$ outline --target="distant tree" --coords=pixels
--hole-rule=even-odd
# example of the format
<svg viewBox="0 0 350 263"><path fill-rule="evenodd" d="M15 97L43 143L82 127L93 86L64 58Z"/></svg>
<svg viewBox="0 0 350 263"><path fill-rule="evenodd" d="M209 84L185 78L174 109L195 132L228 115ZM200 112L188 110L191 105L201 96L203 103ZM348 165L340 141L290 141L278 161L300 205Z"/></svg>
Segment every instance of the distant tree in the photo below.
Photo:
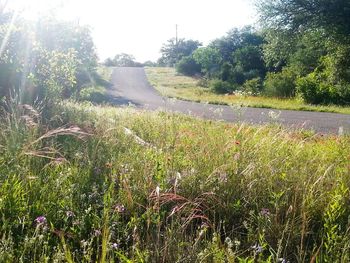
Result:
<svg viewBox="0 0 350 263"><path fill-rule="evenodd" d="M134 66L135 62L135 57L132 55L124 53L120 53L115 56L113 60L115 66L124 67L130 67Z"/></svg>
<svg viewBox="0 0 350 263"><path fill-rule="evenodd" d="M106 67L108 63L109 66L126 67L142 67L143 65L142 63L135 61L135 57L133 55L124 53L119 53L121 54L117 54L113 59L107 59L105 62Z"/></svg>
<svg viewBox="0 0 350 263"><path fill-rule="evenodd" d="M263 59L263 55L262 48L258 46L248 45L247 45L236 50L233 54L233 61L235 65L240 65L245 73L251 71L256 70L261 77L263 77L266 71L265 64Z"/></svg>
<svg viewBox="0 0 350 263"><path fill-rule="evenodd" d="M200 48L196 50L193 54L193 57L196 62L201 66L202 70L202 72L210 77L212 77L214 74L218 72L220 68L220 64L222 60L220 52L216 49L211 47L203 47L205 48Z"/></svg>
<svg viewBox="0 0 350 263"><path fill-rule="evenodd" d="M232 54L234 52L238 49L248 45L253 46L261 46L264 42L263 36L257 34L253 27L247 26L241 29L235 28L231 30L223 37L217 39L211 42L210 47L217 49L220 53L222 57L222 61L225 62L233 63L233 59Z"/></svg>
<svg viewBox="0 0 350 263"><path fill-rule="evenodd" d="M201 74L201 65L197 63L193 57L191 56L185 56L187 57L182 57L182 58L176 65L176 69L178 73L189 76L193 76L197 74Z"/></svg>
<svg viewBox="0 0 350 263"><path fill-rule="evenodd" d="M112 59L111 58L107 58L104 62L103 64L108 67L113 67L114 65L114 63Z"/></svg>
<svg viewBox="0 0 350 263"><path fill-rule="evenodd" d="M182 57L189 56L197 49L203 44L198 41L192 40L179 39L176 43L176 38L172 38L167 41L167 43L162 46L161 50L162 56L159 60L159 64L170 66L174 66L176 63L180 61Z"/></svg>
<svg viewBox="0 0 350 263"><path fill-rule="evenodd" d="M145 61L143 64L144 66L149 67L153 67L157 66L157 63L152 61Z"/></svg>

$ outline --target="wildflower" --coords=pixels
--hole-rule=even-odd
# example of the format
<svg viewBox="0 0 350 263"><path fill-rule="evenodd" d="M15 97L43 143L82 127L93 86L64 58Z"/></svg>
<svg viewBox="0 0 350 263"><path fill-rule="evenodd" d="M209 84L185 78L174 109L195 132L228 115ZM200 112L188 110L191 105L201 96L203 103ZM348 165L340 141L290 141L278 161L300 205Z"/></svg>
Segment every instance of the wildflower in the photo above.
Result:
<svg viewBox="0 0 350 263"><path fill-rule="evenodd" d="M114 243L111 245L112 249L116 249L115 250L119 248L119 244L115 243Z"/></svg>
<svg viewBox="0 0 350 263"><path fill-rule="evenodd" d="M266 217L270 216L270 210L267 208L263 208L260 213L262 216Z"/></svg>
<svg viewBox="0 0 350 263"><path fill-rule="evenodd" d="M95 236L97 237L101 235L102 234L100 230L95 230L94 233Z"/></svg>
<svg viewBox="0 0 350 263"><path fill-rule="evenodd" d="M47 220L45 216L41 216L37 217L34 221L37 225L43 225L47 223Z"/></svg>
<svg viewBox="0 0 350 263"><path fill-rule="evenodd" d="M258 244L255 244L255 245L251 247L254 251L257 255L258 254L262 252L263 251L263 247Z"/></svg>
<svg viewBox="0 0 350 263"><path fill-rule="evenodd" d="M117 211L119 213L124 213L125 211L125 206L120 204L118 204L114 206L115 211Z"/></svg>
<svg viewBox="0 0 350 263"><path fill-rule="evenodd" d="M74 217L75 216L74 212L70 211L67 211L66 214L67 217L70 218Z"/></svg>

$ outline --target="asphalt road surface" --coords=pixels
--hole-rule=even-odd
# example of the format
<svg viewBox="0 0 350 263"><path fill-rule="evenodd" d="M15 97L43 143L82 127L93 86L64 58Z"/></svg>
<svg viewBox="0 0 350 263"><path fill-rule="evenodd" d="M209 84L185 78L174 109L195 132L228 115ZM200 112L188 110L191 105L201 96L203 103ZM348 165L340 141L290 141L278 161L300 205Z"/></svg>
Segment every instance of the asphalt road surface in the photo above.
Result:
<svg viewBox="0 0 350 263"><path fill-rule="evenodd" d="M113 70L111 81L113 85L110 91L113 103L120 105L133 105L142 109L157 110L162 110L189 114L197 117L215 120L220 120L232 122L242 121L255 124L262 124L276 122L292 128L298 128L311 129L317 132L324 133L338 133L344 131L344 133L350 133L350 115L330 113L311 112L303 111L277 110L258 108L251 108L245 107L243 108L208 104L184 101L165 98L160 95L149 83L143 68L118 67Z"/></svg>

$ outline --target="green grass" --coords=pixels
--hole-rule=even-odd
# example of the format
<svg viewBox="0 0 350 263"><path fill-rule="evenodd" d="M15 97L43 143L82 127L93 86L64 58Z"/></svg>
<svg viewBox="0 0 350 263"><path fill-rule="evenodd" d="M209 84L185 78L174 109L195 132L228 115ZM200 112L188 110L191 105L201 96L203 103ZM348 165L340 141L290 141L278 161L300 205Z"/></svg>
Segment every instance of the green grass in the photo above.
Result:
<svg viewBox="0 0 350 263"><path fill-rule="evenodd" d="M62 102L43 115L36 109L10 104L9 111L0 113L0 262L255 262L281 262L282 258L294 262L309 262L313 257L319 262L349 262L349 237L350 137L315 135L307 131L294 131L274 125L258 126L207 121L176 114L140 111L132 108L117 108Z"/></svg>
<svg viewBox="0 0 350 263"><path fill-rule="evenodd" d="M305 104L301 99L282 99L257 96L227 95L221 95L213 93L210 89L198 86L198 79L193 78L180 75L177 74L174 68L169 68L149 67L145 69L150 83L163 95L169 97L193 101L207 103L227 105L233 105L237 104L242 106L279 109L327 112L350 114L350 107L330 106L320 106Z"/></svg>
<svg viewBox="0 0 350 263"><path fill-rule="evenodd" d="M80 92L79 96L79 100L84 101L88 101L99 104L103 103L107 103L110 101L110 97L108 94L108 90L112 84L110 83L111 77L113 70L112 68L103 66L104 65L99 65L96 72L97 73L92 76L91 77L91 83L90 83L83 88Z"/></svg>

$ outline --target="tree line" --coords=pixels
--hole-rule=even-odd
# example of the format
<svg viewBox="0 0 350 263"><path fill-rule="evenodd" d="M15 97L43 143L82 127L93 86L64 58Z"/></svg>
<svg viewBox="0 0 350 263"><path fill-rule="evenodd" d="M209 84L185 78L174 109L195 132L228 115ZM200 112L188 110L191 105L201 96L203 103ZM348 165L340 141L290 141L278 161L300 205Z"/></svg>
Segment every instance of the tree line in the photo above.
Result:
<svg viewBox="0 0 350 263"><path fill-rule="evenodd" d="M350 1L338 0L315 0L311 1L287 0L264 0L256 1L260 14L261 28L257 29L247 26L240 29L232 29L224 36L214 40L206 48L198 41L181 39L177 41L173 38L164 44L161 50L162 56L158 61L158 65L175 66L178 72L185 75L204 77L203 86L211 88L216 93L231 93L237 91L253 95L260 95L284 98L299 97L309 104L331 104L350 105Z"/></svg>

